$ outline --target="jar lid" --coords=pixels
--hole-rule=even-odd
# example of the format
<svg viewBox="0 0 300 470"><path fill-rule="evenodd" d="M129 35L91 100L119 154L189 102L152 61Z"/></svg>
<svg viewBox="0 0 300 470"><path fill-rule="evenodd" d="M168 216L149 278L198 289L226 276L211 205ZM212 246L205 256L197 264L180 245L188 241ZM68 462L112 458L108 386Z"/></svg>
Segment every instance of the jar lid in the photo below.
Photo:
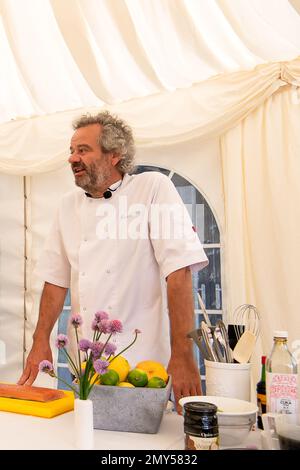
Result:
<svg viewBox="0 0 300 470"><path fill-rule="evenodd" d="M184 408L185 412L193 412L197 414L205 415L210 414L208 415L212 415L216 414L217 410L217 406L215 404L206 402L188 402L184 404Z"/></svg>
<svg viewBox="0 0 300 470"><path fill-rule="evenodd" d="M287 331L279 330L275 330L273 336L275 337L284 338L288 338L288 333Z"/></svg>

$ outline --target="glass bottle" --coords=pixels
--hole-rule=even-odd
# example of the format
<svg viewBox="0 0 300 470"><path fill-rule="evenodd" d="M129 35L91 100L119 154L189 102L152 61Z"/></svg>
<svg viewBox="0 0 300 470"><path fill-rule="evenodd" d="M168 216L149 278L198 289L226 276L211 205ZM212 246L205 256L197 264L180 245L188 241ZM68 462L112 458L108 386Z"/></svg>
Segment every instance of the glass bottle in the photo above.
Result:
<svg viewBox="0 0 300 470"><path fill-rule="evenodd" d="M266 380L267 402L267 412L293 414L297 412L298 404L297 363L288 348L287 342L288 334L286 331L274 331L274 341L271 353L267 360L266 367Z"/></svg>
<svg viewBox="0 0 300 470"><path fill-rule="evenodd" d="M261 361L261 376L260 380L257 384L256 388L257 394L257 401L258 411L257 422L258 428L263 429L262 418L262 414L266 413L266 356L262 356Z"/></svg>

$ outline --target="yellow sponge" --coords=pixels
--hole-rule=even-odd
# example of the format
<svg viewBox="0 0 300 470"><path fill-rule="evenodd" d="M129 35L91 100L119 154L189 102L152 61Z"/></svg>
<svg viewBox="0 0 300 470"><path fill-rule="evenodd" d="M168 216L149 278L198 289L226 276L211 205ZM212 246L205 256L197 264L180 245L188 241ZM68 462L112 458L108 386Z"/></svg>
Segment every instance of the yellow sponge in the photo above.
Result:
<svg viewBox="0 0 300 470"><path fill-rule="evenodd" d="M43 417L47 418L51 418L74 409L74 393L71 391L64 391L65 397L55 400L48 402L40 402L34 401L0 397L0 410L10 412L28 415Z"/></svg>

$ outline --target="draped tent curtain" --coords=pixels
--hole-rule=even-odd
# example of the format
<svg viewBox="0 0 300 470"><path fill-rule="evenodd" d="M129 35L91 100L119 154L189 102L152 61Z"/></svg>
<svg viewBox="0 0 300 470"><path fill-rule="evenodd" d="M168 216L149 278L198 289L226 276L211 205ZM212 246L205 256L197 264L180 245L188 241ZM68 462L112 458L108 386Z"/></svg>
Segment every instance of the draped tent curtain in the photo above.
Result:
<svg viewBox="0 0 300 470"><path fill-rule="evenodd" d="M236 127L225 134L221 140L225 212L225 223L226 283L229 294L228 301L228 310L231 314L237 306L247 302L256 305L261 313L261 351L270 351L273 330L288 330L290 345L299 358L300 325L299 320L299 296L300 234L299 228L300 214L300 158L300 98L290 86L280 90L267 100Z"/></svg>
<svg viewBox="0 0 300 470"><path fill-rule="evenodd" d="M212 78L186 89L181 89L172 93L166 92L139 100L104 107L121 116L131 124L134 130L138 147L153 147L172 144L197 138L206 139L219 136L236 125L259 106L278 89L289 84L296 90L300 83L300 56L293 61L259 65L254 70L236 72ZM22 120L13 121L0 126L0 171L8 174L31 175L60 168L66 164L67 158L72 119L86 111L97 112L100 108L88 108L79 110Z"/></svg>

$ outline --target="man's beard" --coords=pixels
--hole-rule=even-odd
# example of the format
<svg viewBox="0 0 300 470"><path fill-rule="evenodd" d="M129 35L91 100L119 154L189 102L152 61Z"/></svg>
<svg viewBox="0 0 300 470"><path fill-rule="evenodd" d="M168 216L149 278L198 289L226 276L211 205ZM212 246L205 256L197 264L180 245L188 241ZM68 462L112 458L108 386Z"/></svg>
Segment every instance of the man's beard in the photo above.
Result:
<svg viewBox="0 0 300 470"><path fill-rule="evenodd" d="M85 174L81 176L76 177L75 173L75 184L80 187L85 191L91 194L105 191L107 189L107 185L110 178L111 172L109 168L106 168L101 165L97 166L94 162L88 167L82 163L81 164L73 165L72 166L73 171L78 168L79 169L85 170Z"/></svg>

